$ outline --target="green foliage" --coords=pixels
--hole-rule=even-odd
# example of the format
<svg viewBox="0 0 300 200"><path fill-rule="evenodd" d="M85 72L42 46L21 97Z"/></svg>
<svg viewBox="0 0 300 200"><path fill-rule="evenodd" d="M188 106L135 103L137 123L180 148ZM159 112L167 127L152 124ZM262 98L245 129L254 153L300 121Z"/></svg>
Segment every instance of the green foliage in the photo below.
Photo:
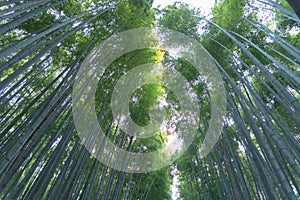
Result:
<svg viewBox="0 0 300 200"><path fill-rule="evenodd" d="M219 3L216 3L212 10L213 16L211 20L227 30L232 30L234 31L238 29L241 24L241 20L244 15L244 11L245 1L233 0L225 0ZM212 28L212 31L217 31L216 28Z"/></svg>
<svg viewBox="0 0 300 200"><path fill-rule="evenodd" d="M160 12L161 17L159 21L159 25L164 27L184 33L190 36L196 36L199 26L200 18L196 15L199 15L199 10L194 9L190 9L187 4L177 2L172 5L167 6L163 9Z"/></svg>
<svg viewBox="0 0 300 200"><path fill-rule="evenodd" d="M151 27L154 25L155 21L154 11L148 8L150 4L146 4L142 2L148 2L146 1L130 1L129 3L127 2L122 2L118 5L118 9L116 11L116 22L117 28L119 31L124 30L122 31L127 30L135 28L146 27Z"/></svg>
<svg viewBox="0 0 300 200"><path fill-rule="evenodd" d="M286 34L293 28L298 27L298 28L300 27L300 23L293 20L285 17L282 12L277 12L276 15L276 19L277 31L281 34ZM294 10L292 8L286 0L279 0L279 3L283 6L287 8L292 11Z"/></svg>
<svg viewBox="0 0 300 200"><path fill-rule="evenodd" d="M21 29L25 30L27 32L31 33L35 33L47 28L49 25L53 25L53 24L58 21L55 20L55 16L50 13L50 11L48 11L46 12L41 14L34 18L32 18L28 20L22 24Z"/></svg>

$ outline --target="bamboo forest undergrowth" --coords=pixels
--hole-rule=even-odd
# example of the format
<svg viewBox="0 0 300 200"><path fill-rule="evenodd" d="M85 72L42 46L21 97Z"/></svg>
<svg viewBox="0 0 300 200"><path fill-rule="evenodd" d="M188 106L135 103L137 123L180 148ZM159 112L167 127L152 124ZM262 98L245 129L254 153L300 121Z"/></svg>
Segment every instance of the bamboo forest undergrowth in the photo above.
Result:
<svg viewBox="0 0 300 200"><path fill-rule="evenodd" d="M163 8L153 8L153 0L0 0L0 199L21 199L36 200L43 199L160 200L177 199L188 200L205 199L270 200L275 199L300 200L300 3L296 0L216 0L211 13L205 14L199 9L184 3L176 2ZM76 123L80 123L81 131L93 132L96 128L88 124L89 120L82 122L88 109L77 110L76 104L86 104L80 99L75 103L76 93L90 90L89 81L83 83L84 77L97 75L81 69L83 65L95 70L100 62L91 62L101 51L104 63L117 51L121 51L118 45L123 42L117 35L133 30L161 30L170 30L190 38L183 42L173 38L169 40L192 47L182 57L176 56L167 47L161 44L164 39L158 32L144 31L125 44L126 48L136 43L149 44L149 48L142 47L125 52L108 65L95 85L93 105L87 104L95 113L96 120L101 127L103 134L114 148L108 149L105 142L98 143L97 137L81 135ZM139 166L128 171L107 165L103 162L122 164L123 169L129 169L128 160L122 160L121 153L113 154L111 149L119 149L139 155L155 152L167 145L177 136L182 142L189 138L188 131L195 135L190 145L181 144L187 150L175 160L162 167L154 168L167 161L166 155L175 150L159 153L142 163L145 168ZM180 128L175 124L183 118L179 113L184 113L185 105L180 102L185 96L197 100L197 128L192 128L192 121L185 125L187 131L177 135L173 133ZM214 117L219 111L213 105L221 106L222 102L226 104L219 137L213 136L207 140L215 139L217 143L203 156L203 145L206 135L217 123ZM151 137L140 137L123 129L124 117L115 118L115 111L122 110L123 103L127 106L131 121L139 127L153 127L143 134L152 134ZM203 73L217 75L209 68L201 73L187 58L208 61L204 54L209 55L212 64L220 74L219 80ZM168 70L178 74L186 80L193 92L173 91L164 84L167 79L180 86L180 80L168 74ZM130 77L135 68L146 69L149 62L164 68L158 72L141 73L121 83L122 77ZM203 54L186 55L197 48L187 41L194 41L205 50ZM225 92L215 97L216 90L209 83L221 82ZM163 115L161 122L168 118L171 122L170 126L155 123L159 114ZM114 101L115 90L120 93L132 94L128 98L119 94L119 101ZM149 82L142 86L128 90L141 79ZM74 112L81 114L77 120ZM88 144L98 144L89 149ZM106 43L110 45L108 49L104 49ZM185 113L186 118L193 118ZM199 5L205 2L198 0ZM138 164L137 160L130 164ZM111 38L111 44L106 41Z"/></svg>

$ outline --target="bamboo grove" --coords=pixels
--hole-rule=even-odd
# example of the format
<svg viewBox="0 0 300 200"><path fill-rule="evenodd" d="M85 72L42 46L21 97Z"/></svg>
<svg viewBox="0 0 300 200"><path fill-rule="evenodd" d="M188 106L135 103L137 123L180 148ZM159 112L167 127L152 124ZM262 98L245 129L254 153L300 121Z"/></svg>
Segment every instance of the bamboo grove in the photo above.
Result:
<svg viewBox="0 0 300 200"><path fill-rule="evenodd" d="M156 199L279 199L296 200L300 198L300 31L299 8L296 1L272 0L227 0L216 2L211 15L205 16L199 10L179 2L161 9L152 7L153 1L143 0L88 0L43 0L21 1L0 1L0 164L0 199ZM203 159L199 154L199 148L207 130L211 115L209 93L206 87L189 63L179 58L175 58L160 49L143 49L125 54L111 64L97 88L95 109L98 115L98 120L107 135L115 145L127 150L142 153L159 149L167 140L169 133L158 133L156 137L137 139L128 135L114 123L110 106L111 95L115 84L121 75L135 66L151 62L161 63L173 67L185 76L197 92L201 110L200 123L196 138L185 154L169 166L159 170L147 173L127 173L107 167L90 154L80 140L73 121L71 95L76 74L87 55L98 45L107 38L117 33L135 28L156 26L163 27L181 32L198 41L212 56L221 74L226 90L227 111L221 137L211 152ZM134 93L139 103L130 101L131 116L136 123L143 125L150 123L149 110L166 91L159 85L147 85ZM174 187L179 191L174 194Z"/></svg>

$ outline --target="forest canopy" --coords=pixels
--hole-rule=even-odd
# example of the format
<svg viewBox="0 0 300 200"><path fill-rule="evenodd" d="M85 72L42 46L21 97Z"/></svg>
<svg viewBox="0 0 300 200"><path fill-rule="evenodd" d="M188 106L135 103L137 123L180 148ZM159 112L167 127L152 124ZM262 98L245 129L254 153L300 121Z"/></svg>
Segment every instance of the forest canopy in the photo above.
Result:
<svg viewBox="0 0 300 200"><path fill-rule="evenodd" d="M299 4L297 0L228 0L216 1L210 14L206 15L199 9L181 2L176 2L163 8L153 8L153 0L22 0L1 0L0 5L0 199L141 199L157 200L178 199L284 199L295 200L300 199L300 33ZM106 147L107 141L115 148L134 155L145 155L152 152L160 152L142 164L150 169L168 162L168 154L176 155L178 146L186 148L184 153L175 160L158 169L146 171L134 165L140 162L131 160L132 169L122 155ZM96 130L89 117L92 110L106 140L92 134ZM144 30L129 41L124 42L120 36L133 30ZM187 98L195 100L197 108L185 113L191 104L180 101ZM176 140L183 143L165 152L158 151ZM211 128L221 124L220 134L215 132L206 142L206 137ZM105 70L101 71L97 56L101 57L104 64L115 55L113 62L107 63ZM122 171L106 164L102 160L123 165ZM140 129L124 129L128 119ZM202 145L211 141L211 147L204 157ZM76 94L94 95L91 102L85 102L82 96ZM126 106L129 115L116 117L116 111L123 112ZM168 81L182 90L178 92L166 86ZM178 33L175 38L163 38L170 35L167 30ZM146 67L150 64L164 67L157 70ZM188 119L180 133L179 125L183 119ZM137 68L144 71L134 76L130 74ZM210 66L201 72L194 64L202 66ZM169 49L168 41L179 45ZM141 80L148 83L134 87ZM83 65L92 71L81 71ZM99 75L99 80L91 82L92 78ZM162 34L150 30L166 30ZM152 136L139 138L145 133ZM76 104L86 106L80 110ZM122 51L124 46L132 51ZM96 88L94 92L88 93L92 87ZM114 92L119 95L116 102ZM223 86L214 87L219 82ZM191 90L184 91L188 85ZM85 131L86 135L82 136L81 131ZM181 37L188 40L176 40ZM167 72L172 71L177 77ZM191 144L184 144L187 139ZM117 56L116 52L124 52ZM220 93L222 87L225 93Z"/></svg>

